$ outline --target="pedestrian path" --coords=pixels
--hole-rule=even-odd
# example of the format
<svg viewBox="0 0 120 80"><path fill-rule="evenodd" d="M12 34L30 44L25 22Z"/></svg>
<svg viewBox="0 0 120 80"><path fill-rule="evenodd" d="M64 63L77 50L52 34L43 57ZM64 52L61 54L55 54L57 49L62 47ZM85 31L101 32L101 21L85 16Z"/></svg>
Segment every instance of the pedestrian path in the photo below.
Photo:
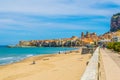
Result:
<svg viewBox="0 0 120 80"><path fill-rule="evenodd" d="M108 54L116 63L119 67L120 69L120 54L118 54L118 53L108 49L105 49L105 52L108 53Z"/></svg>
<svg viewBox="0 0 120 80"><path fill-rule="evenodd" d="M109 52L102 49L100 51L102 58L105 72L106 78L106 80L120 80L120 68L114 60L109 56Z"/></svg>

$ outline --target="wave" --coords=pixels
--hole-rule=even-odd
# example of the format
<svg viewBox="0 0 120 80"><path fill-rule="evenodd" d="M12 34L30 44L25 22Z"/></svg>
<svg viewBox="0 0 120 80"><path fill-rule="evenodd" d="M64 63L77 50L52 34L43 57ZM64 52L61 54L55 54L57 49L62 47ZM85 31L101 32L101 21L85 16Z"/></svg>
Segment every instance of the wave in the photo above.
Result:
<svg viewBox="0 0 120 80"><path fill-rule="evenodd" d="M0 60L10 60L14 58L15 57L8 57L4 58L0 58Z"/></svg>
<svg viewBox="0 0 120 80"><path fill-rule="evenodd" d="M31 57L35 55L32 54L28 54L30 55L26 55L26 57Z"/></svg>
<svg viewBox="0 0 120 80"><path fill-rule="evenodd" d="M33 54L29 54L27 55L15 56L10 57L6 57L2 58L4 57L0 58L0 65L10 64L11 63L18 62L26 58L34 56Z"/></svg>

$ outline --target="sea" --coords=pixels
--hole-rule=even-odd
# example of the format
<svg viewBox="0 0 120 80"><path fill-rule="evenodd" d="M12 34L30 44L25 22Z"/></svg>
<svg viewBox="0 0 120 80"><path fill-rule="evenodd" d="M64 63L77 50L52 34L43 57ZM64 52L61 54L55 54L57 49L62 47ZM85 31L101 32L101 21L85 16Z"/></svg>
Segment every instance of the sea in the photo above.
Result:
<svg viewBox="0 0 120 80"><path fill-rule="evenodd" d="M69 51L74 50L78 49L77 48L73 48L63 47L29 47L19 48L21 47L15 48L10 48L6 46L0 46L0 65L4 65L9 64L16 62L18 62L26 58L38 55L51 54L55 54L61 52Z"/></svg>

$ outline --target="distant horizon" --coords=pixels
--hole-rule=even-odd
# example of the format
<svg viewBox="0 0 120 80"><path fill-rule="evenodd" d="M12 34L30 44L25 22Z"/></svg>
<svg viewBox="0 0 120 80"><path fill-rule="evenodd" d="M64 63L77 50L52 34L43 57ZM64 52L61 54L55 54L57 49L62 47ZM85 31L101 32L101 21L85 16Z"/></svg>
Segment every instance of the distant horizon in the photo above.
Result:
<svg viewBox="0 0 120 80"><path fill-rule="evenodd" d="M72 36L76 36L80 37L81 32L85 32L87 31L92 32L96 32L97 35L101 35L109 31L110 29L110 23L112 15L118 13L120 8L120 1L106 0L99 1L97 0L87 1L89 0L84 1L80 0L36 0L30 0L29 2L24 0L17 1L11 0L7 0L3 1L0 1L0 6L1 4L0 11L0 44L3 45L3 44L6 45L15 44L19 42L17 41L24 40L36 40L64 38L68 38Z"/></svg>

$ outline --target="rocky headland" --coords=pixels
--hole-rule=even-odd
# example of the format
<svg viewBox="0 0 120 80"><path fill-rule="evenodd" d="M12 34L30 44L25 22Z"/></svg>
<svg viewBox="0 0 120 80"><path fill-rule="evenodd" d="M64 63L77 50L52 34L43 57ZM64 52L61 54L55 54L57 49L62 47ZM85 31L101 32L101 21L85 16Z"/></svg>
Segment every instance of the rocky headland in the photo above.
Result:
<svg viewBox="0 0 120 80"><path fill-rule="evenodd" d="M118 14L114 14L111 19L111 26L110 31L113 32L120 30L120 13L116 13Z"/></svg>

